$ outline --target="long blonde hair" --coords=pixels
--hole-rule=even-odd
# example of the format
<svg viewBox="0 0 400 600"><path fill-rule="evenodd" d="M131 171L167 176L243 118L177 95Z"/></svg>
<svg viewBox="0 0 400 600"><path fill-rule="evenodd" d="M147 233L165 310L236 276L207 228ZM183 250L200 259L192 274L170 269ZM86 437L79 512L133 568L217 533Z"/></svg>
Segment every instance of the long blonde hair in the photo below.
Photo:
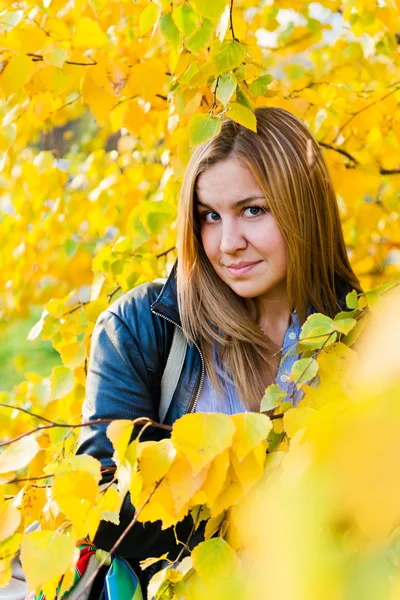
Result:
<svg viewBox="0 0 400 600"><path fill-rule="evenodd" d="M277 365L276 356L279 351L277 345L262 332L256 323L260 315L257 300L240 298L216 273L203 250L195 205L197 197L196 185L198 176L209 167L228 158L238 160L251 171L264 193L272 213L285 241L287 252L287 290L289 303L295 308L301 324L306 320L308 301L318 311L332 317L339 311L338 294L353 289L362 292L359 282L350 265L343 237L335 192L325 159L319 145L306 126L299 118L284 109L264 106L256 109L257 134L229 119L223 119L220 133L210 140L196 147L187 166L182 183L178 212L178 254L177 277L178 304L184 333L188 340L197 340L204 353L206 371L215 390L222 392L221 381L215 369L212 348L214 344L220 361L232 377L241 401L249 410L258 410L266 387L261 373L266 370L268 379L272 384ZM255 319L250 316L249 305L254 308Z"/></svg>

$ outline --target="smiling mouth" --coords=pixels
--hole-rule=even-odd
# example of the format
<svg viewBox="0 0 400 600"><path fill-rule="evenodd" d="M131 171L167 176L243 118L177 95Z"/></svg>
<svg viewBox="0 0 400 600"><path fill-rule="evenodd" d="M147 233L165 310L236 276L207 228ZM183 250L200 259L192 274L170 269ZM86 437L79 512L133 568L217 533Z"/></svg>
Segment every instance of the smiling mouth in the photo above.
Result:
<svg viewBox="0 0 400 600"><path fill-rule="evenodd" d="M257 261L259 262L252 263L246 266L238 268L236 267L226 267L230 273L236 276L242 275L246 274L257 265L262 261Z"/></svg>

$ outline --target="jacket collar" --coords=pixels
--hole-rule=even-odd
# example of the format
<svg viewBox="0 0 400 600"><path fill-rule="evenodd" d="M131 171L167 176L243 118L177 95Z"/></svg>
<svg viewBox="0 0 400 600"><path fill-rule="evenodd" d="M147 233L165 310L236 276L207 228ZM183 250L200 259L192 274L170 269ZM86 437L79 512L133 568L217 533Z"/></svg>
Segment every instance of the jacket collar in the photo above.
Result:
<svg viewBox="0 0 400 600"><path fill-rule="evenodd" d="M176 276L177 268L177 260L176 260L166 281L162 288L160 293L151 306L151 311L159 313L181 326L181 322L178 308Z"/></svg>

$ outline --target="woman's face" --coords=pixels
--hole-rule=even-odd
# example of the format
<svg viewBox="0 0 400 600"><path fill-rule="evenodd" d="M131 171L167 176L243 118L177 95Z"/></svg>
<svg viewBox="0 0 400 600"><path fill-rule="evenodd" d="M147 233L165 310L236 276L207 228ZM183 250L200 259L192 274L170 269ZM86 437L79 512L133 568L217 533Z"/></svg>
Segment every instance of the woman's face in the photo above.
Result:
<svg viewBox="0 0 400 600"><path fill-rule="evenodd" d="M286 299L287 256L285 242L276 222L269 209L264 194L250 171L239 162L230 158L215 164L199 175L197 185L198 202L195 209L198 213L201 227L201 237L205 253L219 277L238 295L244 298L257 298L268 301Z"/></svg>

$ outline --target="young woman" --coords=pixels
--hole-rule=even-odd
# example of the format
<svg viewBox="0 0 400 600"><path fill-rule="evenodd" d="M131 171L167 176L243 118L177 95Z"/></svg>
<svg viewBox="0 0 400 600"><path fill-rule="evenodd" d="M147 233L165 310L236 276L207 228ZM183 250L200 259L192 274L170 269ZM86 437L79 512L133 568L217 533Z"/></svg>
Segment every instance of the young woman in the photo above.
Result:
<svg viewBox="0 0 400 600"><path fill-rule="evenodd" d="M302 325L311 312L320 312L332 317L345 307L345 295L352 290L363 291L348 261L333 185L321 150L303 121L281 108L261 107L256 110L257 134L230 120L224 120L219 135L195 148L184 175L178 212L178 259L164 285L154 282L143 284L126 293L100 315L93 333L84 407L84 419L133 419L146 416L159 422L161 380L171 346L175 325L182 328L188 344L181 374L163 422L170 424L187 412L218 411L230 414L241 411L258 411L266 386L274 382L282 386L295 403L298 399L288 380L294 358L293 351ZM169 552L170 559L176 557L181 549L172 530L161 531L160 523L135 526L119 547L118 554L135 561ZM78 453L90 453L100 460L103 466L112 466L113 449L106 435L106 426L96 425L83 431ZM94 541L100 548L109 549L131 520L134 511L128 495L123 506L119 527L103 522ZM191 525L189 516L177 528L178 540L186 541ZM147 438L160 439L160 430L147 429Z"/></svg>

